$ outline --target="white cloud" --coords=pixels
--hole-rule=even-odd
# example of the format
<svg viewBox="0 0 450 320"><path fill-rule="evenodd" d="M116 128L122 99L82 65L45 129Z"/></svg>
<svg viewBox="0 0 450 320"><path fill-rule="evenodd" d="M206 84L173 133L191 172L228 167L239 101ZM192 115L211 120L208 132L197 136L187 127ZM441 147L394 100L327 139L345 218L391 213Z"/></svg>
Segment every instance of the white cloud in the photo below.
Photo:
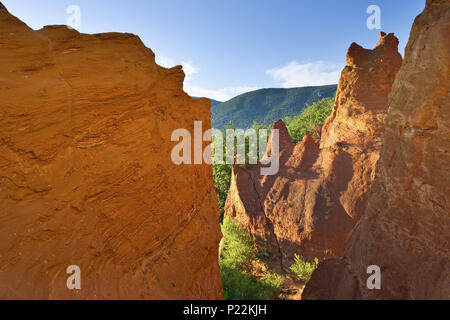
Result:
<svg viewBox="0 0 450 320"><path fill-rule="evenodd" d="M197 73L198 73L199 70L193 65L192 61L188 61L190 62L182 62L183 70L186 76L185 78L185 82L188 81L192 80L193 75Z"/></svg>
<svg viewBox="0 0 450 320"><path fill-rule="evenodd" d="M271 69L266 71L267 74L272 76L275 82L285 88L308 86L315 86L331 84L335 84L339 81L340 71L337 65L328 64L322 61L318 61L309 63L301 64L295 61L293 61L282 67Z"/></svg>
<svg viewBox="0 0 450 320"><path fill-rule="evenodd" d="M178 64L172 59L167 57L161 56L157 55L159 56L156 56L156 63L166 68L171 68L177 65L181 65L183 66L183 70L186 76L185 81L187 81L191 80L193 75L197 73L198 73L199 70L194 65L192 61L184 62L180 62L182 63Z"/></svg>
<svg viewBox="0 0 450 320"><path fill-rule="evenodd" d="M184 88L185 92L192 96L199 97L205 97L224 102L240 94L259 89L258 87L241 86L239 87L231 87L216 89L209 89L194 85L192 82L194 75L199 73L199 69L196 67L192 61L177 63L172 59L167 57L156 55L156 62L160 65L166 68L171 68L177 65L183 65L183 70L186 76L184 83Z"/></svg>
<svg viewBox="0 0 450 320"><path fill-rule="evenodd" d="M163 56L157 55L155 61L156 59L156 63L161 66L167 68L171 68L175 66L176 65L174 61L174 60L171 59Z"/></svg>
<svg viewBox="0 0 450 320"><path fill-rule="evenodd" d="M193 85L189 81L185 81L184 89L189 95L197 97L205 97L224 102L225 101L229 100L234 97L247 92L252 91L259 89L258 87L248 87L244 86L238 87L230 87L218 89L208 89Z"/></svg>

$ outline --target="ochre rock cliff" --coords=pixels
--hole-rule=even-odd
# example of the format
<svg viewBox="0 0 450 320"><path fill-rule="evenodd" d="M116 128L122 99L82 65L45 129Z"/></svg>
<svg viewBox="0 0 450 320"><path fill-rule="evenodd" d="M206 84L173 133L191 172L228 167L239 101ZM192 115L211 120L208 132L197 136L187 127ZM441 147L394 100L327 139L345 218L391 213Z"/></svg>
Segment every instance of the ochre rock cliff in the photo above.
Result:
<svg viewBox="0 0 450 320"><path fill-rule="evenodd" d="M449 149L450 143L450 100L449 96L450 78L450 0L429 0L423 13L416 18L406 50L404 62L395 80L389 100L389 109L382 153L377 169L376 177L366 211L350 237L347 250L343 259L328 260L320 264L318 270L314 273L303 294L303 299L450 299L450 205L449 201L450 161ZM369 275L366 268L375 264L381 268L381 288L369 290L367 286Z"/></svg>
<svg viewBox="0 0 450 320"><path fill-rule="evenodd" d="M217 257L220 234L217 203L210 166L205 165L177 166L171 162L171 132L179 127L193 130L194 120L202 120L205 130L210 124L210 102L206 99L193 99L183 92L184 75L180 67L165 69L156 64L154 55L135 35L115 33L89 35L81 34L64 26L51 26L35 32L5 10L0 11L0 298L31 299L210 299L223 297ZM81 268L81 290L68 290L66 268L75 264Z"/></svg>
<svg viewBox="0 0 450 320"><path fill-rule="evenodd" d="M272 128L280 130L280 170L276 176L260 176L260 165L251 166L246 169L234 165L231 186L226 204L226 215L237 220L251 232L259 246L270 251L281 260L284 268L288 267L295 253L300 254L309 259L315 258L338 257L343 255L348 235L366 207L367 195L375 176L375 166L379 158L383 130L387 112L387 100L393 82L402 62L402 58L398 52L398 39L392 34L381 33L381 39L373 50L365 49L353 43L347 53L347 64L343 71L339 82L335 106L332 114L323 127L320 142L316 142L310 135L306 135L303 140L295 146L291 142L285 125L280 119Z"/></svg>

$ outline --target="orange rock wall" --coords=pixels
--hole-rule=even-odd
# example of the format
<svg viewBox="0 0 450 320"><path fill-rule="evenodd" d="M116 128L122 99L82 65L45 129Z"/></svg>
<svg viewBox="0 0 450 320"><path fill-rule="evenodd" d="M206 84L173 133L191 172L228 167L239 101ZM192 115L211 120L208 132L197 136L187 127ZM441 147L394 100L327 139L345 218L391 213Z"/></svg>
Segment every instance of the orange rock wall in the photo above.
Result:
<svg viewBox="0 0 450 320"><path fill-rule="evenodd" d="M175 166L171 160L171 132L178 128L193 129L195 119L203 121L204 129L210 125L210 102L205 99L193 99L183 92L184 75L180 67L165 69L156 64L154 55L135 35L116 33L85 35L61 26L51 26L35 32L5 10L0 11L0 299L206 299L223 298L217 255L221 235L218 223L218 209L210 165ZM77 264L81 269L81 290L68 291L66 267Z"/></svg>
<svg viewBox="0 0 450 320"><path fill-rule="evenodd" d="M450 161L449 151L450 141L450 100L449 96L450 78L450 0L428 0L424 12L416 18L406 50L405 59L393 86L389 101L389 110L382 154L377 169L376 180L370 196L367 209L358 225L352 233L344 259L326 261L320 265L305 289L303 299L450 299L450 205L449 201ZM378 265L381 269L381 290L369 290L365 284L369 276L366 268L371 265Z"/></svg>
<svg viewBox="0 0 450 320"><path fill-rule="evenodd" d="M382 137L387 111L387 100L393 82L402 62L402 58L398 52L398 39L392 34L382 34L380 41L373 50L364 49L353 42L347 54L347 64L343 71L339 82L334 111L323 127L320 142L316 143L309 134L296 147L291 143L285 124L280 120L272 128L280 130L280 172L273 176L260 176L260 164L244 169L237 166L234 167L231 187L225 208L227 216L236 219L252 233L259 246L271 251L275 257L280 258L284 268L288 268L296 252L309 259L343 256L348 235L366 207L368 193L375 176L375 167L379 157Z"/></svg>

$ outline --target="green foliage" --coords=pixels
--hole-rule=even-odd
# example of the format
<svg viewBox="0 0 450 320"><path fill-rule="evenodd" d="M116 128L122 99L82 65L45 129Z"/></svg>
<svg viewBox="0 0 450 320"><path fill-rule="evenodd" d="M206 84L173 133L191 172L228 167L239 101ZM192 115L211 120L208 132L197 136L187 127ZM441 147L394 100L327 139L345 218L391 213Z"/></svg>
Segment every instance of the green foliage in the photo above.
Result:
<svg viewBox="0 0 450 320"><path fill-rule="evenodd" d="M297 143L302 140L304 135L309 131L317 141L320 137L318 126L322 125L329 116L332 110L334 102L334 98L325 98L306 107L300 115L294 117L286 116L284 120L287 126L293 143ZM225 203L230 185L232 169L231 165L227 164L213 164L213 175L220 212L220 221L224 220L223 219ZM224 157L226 157L226 129L234 129L234 120L229 120L225 126L223 131L224 143ZM266 124L262 124L252 119L252 128L256 130L259 140L259 130L265 128ZM245 139L246 157L246 163L248 163L248 157L251 146L248 138ZM256 147L258 160L260 160L259 153L259 142ZM269 137L272 124L270 122L267 126ZM237 148L237 142L235 142L235 151ZM334 88L334 86L328 86L326 87ZM213 122L216 123L216 117Z"/></svg>
<svg viewBox="0 0 450 320"><path fill-rule="evenodd" d="M212 116L215 120L214 124L214 128L223 129L231 120L236 128L246 129L251 127L254 121L259 122L263 127L271 126L274 122L287 116L292 117L298 115L306 106L324 97L334 97L337 88L336 84L326 86L284 89L264 89L245 93L226 102L212 106Z"/></svg>
<svg viewBox="0 0 450 320"><path fill-rule="evenodd" d="M225 203L230 186L232 169L231 165L225 164L215 164L212 166L213 176L218 202L220 213L220 221L223 221Z"/></svg>
<svg viewBox="0 0 450 320"><path fill-rule="evenodd" d="M240 227L236 222L229 218L225 218L222 225L222 233L225 240L223 250L223 256L221 260L224 264L234 269L243 269L249 261L255 258L256 254L256 250L251 235Z"/></svg>
<svg viewBox="0 0 450 320"><path fill-rule="evenodd" d="M223 163L225 164L213 164L213 175L220 213L220 222L222 222L224 214L224 210L225 204L229 189L231 180L232 165ZM257 156L258 161L259 159L259 130L265 128L261 125L254 121L252 128L256 130L257 136L256 146L251 145L248 137L245 138L245 142L246 164L250 163L248 159L249 158L250 150L256 150ZM226 130L222 130L223 138L223 148L224 162L226 162ZM226 129L230 129L234 130L232 120L226 125ZM237 147L237 139L235 139L234 148L236 153Z"/></svg>
<svg viewBox="0 0 450 320"><path fill-rule="evenodd" d="M254 300L271 299L275 298L281 289L282 281L282 277L277 274L268 272L265 276L264 280L260 281L254 276L246 271L250 268L251 261L256 258L257 252L252 238L250 234L244 230L235 222L229 218L225 218L222 227L222 232L225 240L223 250L219 262L222 277L225 299L230 300Z"/></svg>
<svg viewBox="0 0 450 320"><path fill-rule="evenodd" d="M269 272L266 274L266 278L267 279L263 280L263 284L268 288L270 288L271 293L279 293L281 289L281 287L283 283L283 277L280 275L276 273L273 273Z"/></svg>
<svg viewBox="0 0 450 320"><path fill-rule="evenodd" d="M329 117L332 111L334 103L334 98L326 98L307 106L300 115L295 117L291 119L287 118L284 119L290 134L292 142L296 144L297 143L302 140L304 136L307 132L311 132L316 140L320 139L317 127L323 125L328 117Z"/></svg>
<svg viewBox="0 0 450 320"><path fill-rule="evenodd" d="M226 164L226 152L225 154L226 146L226 139L225 130L222 131L223 137L223 146L224 164L212 164L212 171L213 179L215 183L216 194L218 199L218 203L220 214L219 222L222 222L224 214L224 209L227 196L230 186L231 181L232 167L230 164ZM233 121L228 121L230 122L226 125L226 129L231 129L233 126ZM214 154L211 155L214 156Z"/></svg>
<svg viewBox="0 0 450 320"><path fill-rule="evenodd" d="M264 276L264 280L259 280L249 272L252 262L257 259L264 259L269 257L270 253L266 251L257 251L252 238L250 234L244 230L232 220L227 218L223 219L224 208L230 185L232 166L228 164L214 164L212 170L220 211L224 241L222 253L219 263L221 269L223 286L226 299L252 300L257 299L274 299L280 291L283 279L280 275L268 272ZM334 98L325 98L306 107L300 115L294 116L298 113L285 115L284 119L294 144L300 141L307 132L311 132L317 140L319 136L318 126L322 125L329 116L333 108ZM214 126L224 128L223 134L224 140L224 161L226 157L226 129L233 129L235 124L243 128L251 127L257 131L266 127L270 130L274 121L283 117L281 110L274 119L259 121L258 112L250 113L253 118L242 121L239 117L234 117L226 122L215 115ZM301 256L295 255L295 262L289 269L301 280L307 281L318 264L317 258L311 263L304 260ZM246 137L245 144L247 163L250 149L250 141ZM328 86L333 95L337 86ZM277 100L273 97L269 98L265 97L273 103ZM235 140L234 144L235 152L238 146ZM248 125L242 126L242 122ZM217 121L221 124L216 126Z"/></svg>
<svg viewBox="0 0 450 320"><path fill-rule="evenodd" d="M311 262L311 263L307 261L302 257L296 254L294 256L294 263L290 268L290 269L296 276L299 280L308 281L310 278L312 274L317 267L319 262L317 258L314 259L314 262Z"/></svg>
<svg viewBox="0 0 450 320"><path fill-rule="evenodd" d="M281 289L282 281L282 277L277 274L268 273L265 280L259 282L254 276L243 273L240 271L221 264L222 282L224 290L224 296L225 300L266 300L275 299Z"/></svg>

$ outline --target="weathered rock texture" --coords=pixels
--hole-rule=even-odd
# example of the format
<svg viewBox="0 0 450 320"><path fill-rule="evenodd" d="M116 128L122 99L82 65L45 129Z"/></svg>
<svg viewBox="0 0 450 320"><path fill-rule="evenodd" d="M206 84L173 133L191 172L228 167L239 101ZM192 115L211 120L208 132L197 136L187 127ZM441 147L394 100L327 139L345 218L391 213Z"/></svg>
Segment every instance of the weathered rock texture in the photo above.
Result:
<svg viewBox="0 0 450 320"><path fill-rule="evenodd" d="M350 238L344 259L324 261L313 275L303 294L304 299L450 299L450 205L449 201L450 161L449 149L450 143L450 100L449 96L450 78L450 1L428 1L425 10L415 21L407 47L403 65L395 81L389 101L389 111L382 155L377 168L376 178L366 211ZM378 265L381 269L381 290L368 290L366 283L368 278L367 269L371 265Z"/></svg>
<svg viewBox="0 0 450 320"><path fill-rule="evenodd" d="M278 174L273 176L260 176L260 164L246 169L234 165L231 186L226 205L226 215L237 220L253 234L259 246L265 248L281 258L283 267L287 268L296 252L310 259L343 256L348 235L360 217L366 206L368 192L375 177L375 166L379 158L383 130L387 112L387 100L393 82L402 62L402 58L398 52L398 39L392 34L382 34L380 41L373 50L364 49L353 42L347 54L347 65L342 72L339 83L334 111L323 127L320 143L316 143L310 135L306 135L303 140L295 146L291 142L285 125L280 119L272 128L280 130L280 169Z"/></svg>
<svg viewBox="0 0 450 320"><path fill-rule="evenodd" d="M65 299L196 299L222 298L222 291L217 256L220 235L217 203L210 167L205 165L177 166L171 162L171 132L179 127L193 130L194 120L201 120L206 128L210 123L209 99L192 99L182 91L184 75L180 67L165 69L156 64L154 55L135 35L114 33L90 35L81 34L64 26L51 26L35 32L6 11L0 10L0 298ZM81 269L81 290L68 291L66 267L77 264Z"/></svg>

